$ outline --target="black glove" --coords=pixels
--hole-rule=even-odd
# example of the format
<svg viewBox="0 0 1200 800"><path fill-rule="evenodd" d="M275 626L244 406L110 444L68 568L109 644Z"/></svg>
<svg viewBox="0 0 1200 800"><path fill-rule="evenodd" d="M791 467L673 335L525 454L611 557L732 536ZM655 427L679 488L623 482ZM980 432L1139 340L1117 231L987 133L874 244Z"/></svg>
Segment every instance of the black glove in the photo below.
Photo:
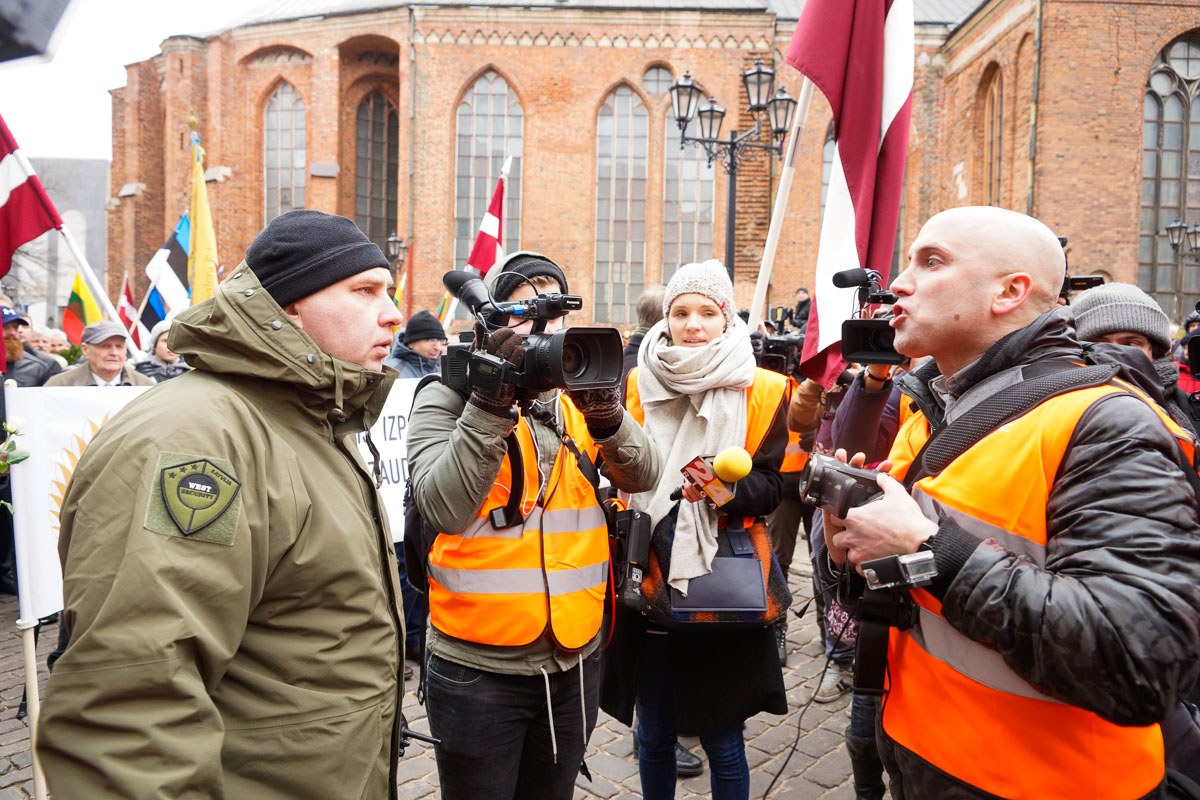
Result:
<svg viewBox="0 0 1200 800"><path fill-rule="evenodd" d="M764 345L764 334L760 331L755 330L750 333L750 338L753 352L756 357L761 355L763 353Z"/></svg>
<svg viewBox="0 0 1200 800"><path fill-rule="evenodd" d="M584 417L589 431L595 439L607 438L615 433L623 419L624 411L621 401L621 392L618 387L600 389L584 389L567 392L568 397Z"/></svg>
<svg viewBox="0 0 1200 800"><path fill-rule="evenodd" d="M510 328L502 328L489 335L481 324L475 325L475 342L478 349L483 349L489 354L503 359L516 366L523 365L525 354L520 335ZM469 398L469 402L486 412L502 418L510 418L515 394L515 385L502 381L491 395L475 389Z"/></svg>

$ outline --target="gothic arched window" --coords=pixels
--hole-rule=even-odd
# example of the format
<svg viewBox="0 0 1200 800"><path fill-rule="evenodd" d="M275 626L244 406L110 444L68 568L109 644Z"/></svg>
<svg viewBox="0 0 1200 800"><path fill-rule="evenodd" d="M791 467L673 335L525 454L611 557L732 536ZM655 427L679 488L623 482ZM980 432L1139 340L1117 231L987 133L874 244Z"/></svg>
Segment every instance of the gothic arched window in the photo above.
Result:
<svg viewBox="0 0 1200 800"><path fill-rule="evenodd" d="M1180 322L1200 299L1200 262L1175 253L1164 231L1177 219L1188 225L1200 222L1200 31L1193 31L1170 44L1159 53L1151 68L1144 97L1142 189L1138 255L1138 286L1153 296L1172 319Z"/></svg>
<svg viewBox="0 0 1200 800"><path fill-rule="evenodd" d="M268 100L264 112L264 223L269 222L279 215L304 206L305 200L306 145L305 138L305 113L303 101L291 85L283 81Z"/></svg>
<svg viewBox="0 0 1200 800"><path fill-rule="evenodd" d="M511 155L513 159L505 186L502 243L504 251L510 253L520 249L521 173L523 138L523 112L519 100L504 78L490 70L476 79L459 104L456 122L455 212L455 268L465 266L505 161Z"/></svg>
<svg viewBox="0 0 1200 800"><path fill-rule="evenodd" d="M355 221L361 230L386 253L388 235L396 230L399 154L397 108L380 92L375 92L361 101L357 112Z"/></svg>
<svg viewBox="0 0 1200 800"><path fill-rule="evenodd" d="M594 275L594 321L623 325L636 320L633 307L645 284L647 169L649 136L647 111L639 96L627 86L622 86L608 95L597 116L597 194Z"/></svg>
<svg viewBox="0 0 1200 800"><path fill-rule="evenodd" d="M714 170L702 148L694 145L681 149L681 134L672 112L668 110L665 124L664 161L664 186L661 281L666 284L680 265L712 259L713 223ZM688 124L685 132L689 136L697 136L697 121L693 118Z"/></svg>

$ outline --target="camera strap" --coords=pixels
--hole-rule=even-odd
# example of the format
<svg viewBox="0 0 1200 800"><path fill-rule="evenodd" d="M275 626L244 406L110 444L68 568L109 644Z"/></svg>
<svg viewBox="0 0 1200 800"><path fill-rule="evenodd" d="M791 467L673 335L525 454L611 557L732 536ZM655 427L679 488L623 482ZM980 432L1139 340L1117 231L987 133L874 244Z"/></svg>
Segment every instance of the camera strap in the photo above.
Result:
<svg viewBox="0 0 1200 800"><path fill-rule="evenodd" d="M1102 385L1110 381L1118 371L1117 365L1079 366L1072 362L1062 361L1026 368L1022 375L1025 379L994 394L949 424L933 432L917 454L905 477L904 484L908 491L922 478L938 474L969 449L995 430L1027 413L1049 399L1068 392Z"/></svg>

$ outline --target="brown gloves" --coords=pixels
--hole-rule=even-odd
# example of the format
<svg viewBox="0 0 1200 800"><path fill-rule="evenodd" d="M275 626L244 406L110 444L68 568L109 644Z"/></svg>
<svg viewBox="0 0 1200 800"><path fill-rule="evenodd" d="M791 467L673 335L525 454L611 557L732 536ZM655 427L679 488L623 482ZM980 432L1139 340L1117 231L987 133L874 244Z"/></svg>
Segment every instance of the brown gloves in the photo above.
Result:
<svg viewBox="0 0 1200 800"><path fill-rule="evenodd" d="M583 415L589 431L594 439L603 439L613 435L619 427L624 415L624 409L621 402L621 390L616 387L604 389L585 389L566 392L568 396L576 407Z"/></svg>
<svg viewBox="0 0 1200 800"><path fill-rule="evenodd" d="M510 328L502 328L489 335L480 323L475 325L475 343L489 354L505 360L514 365L524 364L525 353L520 335ZM502 381L491 395L477 389L472 392L469 402L482 410L499 417L508 418L512 416L513 403L515 396L515 385Z"/></svg>

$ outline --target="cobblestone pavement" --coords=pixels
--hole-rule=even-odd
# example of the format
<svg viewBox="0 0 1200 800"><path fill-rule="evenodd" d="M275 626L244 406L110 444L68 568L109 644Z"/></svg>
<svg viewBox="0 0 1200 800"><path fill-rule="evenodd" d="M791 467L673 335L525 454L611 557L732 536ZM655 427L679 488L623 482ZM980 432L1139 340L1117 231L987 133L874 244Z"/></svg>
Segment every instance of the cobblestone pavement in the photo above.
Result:
<svg viewBox="0 0 1200 800"><path fill-rule="evenodd" d="M763 714L748 720L745 732L751 776L751 798L760 798L775 774L780 771L796 737L799 712L814 692L824 661L812 612L802 620L793 619L789 629L789 657L785 675L790 711L785 717ZM849 763L842 737L847 720L848 695L830 704L810 704L801 719L799 744L770 795L771 800L854 800ZM0 594L0 708L0 800L22 800L33 796L29 735L25 722L16 718L24 681L20 640L15 624L18 615L16 598ZM624 800L641 796L630 730L602 712L591 739L586 760L593 777L591 782L578 778L575 799ZM402 800L437 797L437 773L431 747L414 742L399 765L399 795ZM710 797L707 763L701 776L680 781L677 800L693 800ZM792 586L798 609L810 594L808 564L793 565ZM414 730L429 733L425 713L410 689L405 701L405 712ZM45 688L45 657L53 648L58 626L47 625L38 645L39 680ZM682 739L683 745L703 757L703 751L696 739Z"/></svg>

